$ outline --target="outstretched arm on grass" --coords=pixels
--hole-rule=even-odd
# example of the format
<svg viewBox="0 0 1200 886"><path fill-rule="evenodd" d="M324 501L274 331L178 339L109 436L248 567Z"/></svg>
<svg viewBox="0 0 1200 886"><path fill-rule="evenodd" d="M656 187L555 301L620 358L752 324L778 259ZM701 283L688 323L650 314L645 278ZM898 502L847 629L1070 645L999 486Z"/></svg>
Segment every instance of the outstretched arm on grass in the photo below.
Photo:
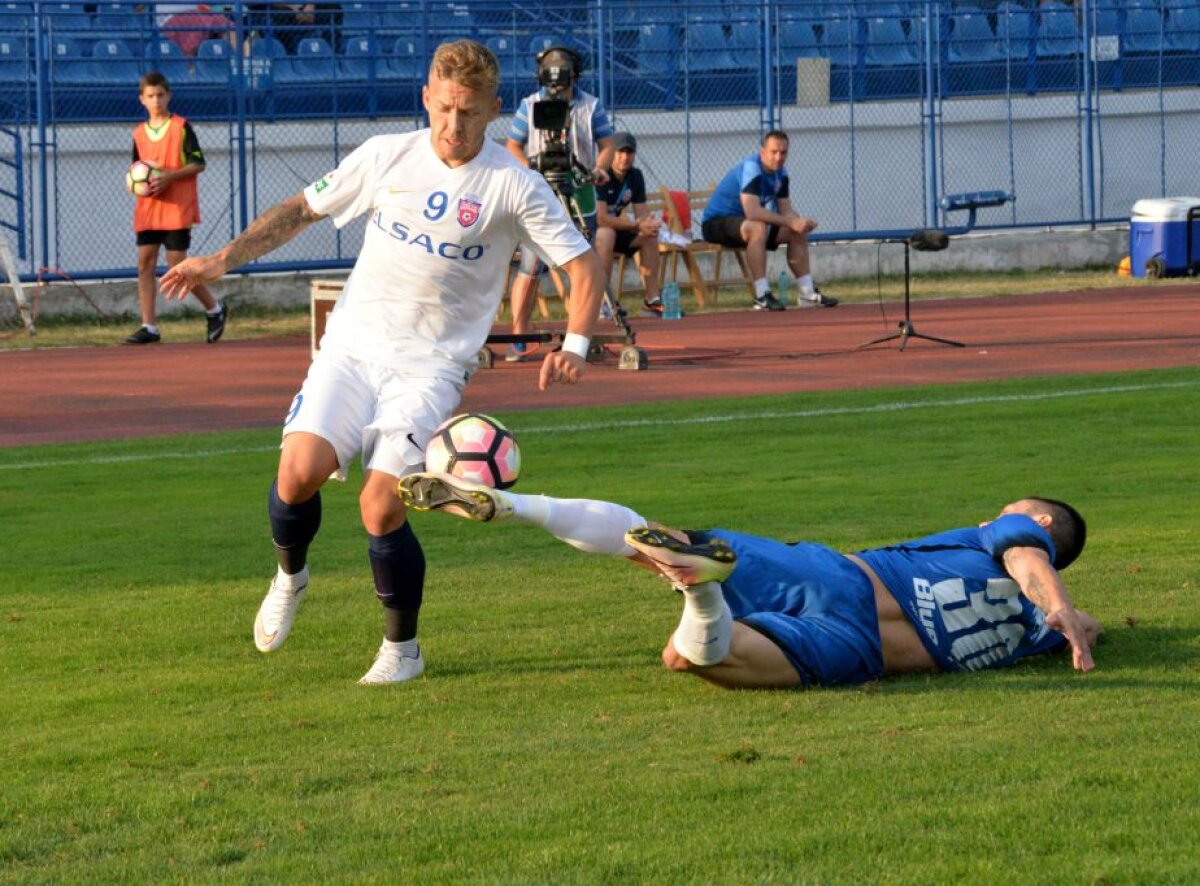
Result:
<svg viewBox="0 0 1200 886"><path fill-rule="evenodd" d="M1043 549L1032 547L1013 547L1004 553L1004 563L1007 570L1026 596L1046 614L1047 623L1065 636L1072 649L1074 667L1084 672L1095 668L1091 650L1103 629L1095 619L1075 608L1058 573L1050 562L1048 554Z"/></svg>

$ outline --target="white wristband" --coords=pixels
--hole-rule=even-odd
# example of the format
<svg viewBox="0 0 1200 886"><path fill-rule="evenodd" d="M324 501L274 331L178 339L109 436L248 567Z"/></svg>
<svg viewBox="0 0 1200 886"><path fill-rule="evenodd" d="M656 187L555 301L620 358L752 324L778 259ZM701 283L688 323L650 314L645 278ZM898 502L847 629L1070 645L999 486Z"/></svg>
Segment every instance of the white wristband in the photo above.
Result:
<svg viewBox="0 0 1200 886"><path fill-rule="evenodd" d="M567 333L564 337L562 344L562 350L569 352L585 360L589 351L590 341L588 337L574 333Z"/></svg>

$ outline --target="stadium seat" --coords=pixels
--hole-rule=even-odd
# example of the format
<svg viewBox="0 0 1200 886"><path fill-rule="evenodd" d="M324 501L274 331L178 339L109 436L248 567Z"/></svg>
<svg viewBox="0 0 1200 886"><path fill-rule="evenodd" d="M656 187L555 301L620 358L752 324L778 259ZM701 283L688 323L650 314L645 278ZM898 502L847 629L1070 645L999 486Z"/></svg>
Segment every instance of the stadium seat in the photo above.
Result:
<svg viewBox="0 0 1200 886"><path fill-rule="evenodd" d="M380 43L372 36L360 34L348 38L345 43L343 54L339 64L341 78L346 81L363 82L375 79L386 79L388 71Z"/></svg>
<svg viewBox="0 0 1200 886"><path fill-rule="evenodd" d="M1158 10L1147 8L1132 8L1127 10L1122 45L1123 52L1134 54L1158 55L1163 51L1165 44L1165 20Z"/></svg>
<svg viewBox="0 0 1200 886"><path fill-rule="evenodd" d="M377 5L360 2L342 3L342 32L345 38L343 46L348 46L349 38L364 35L372 35L380 25Z"/></svg>
<svg viewBox="0 0 1200 886"><path fill-rule="evenodd" d="M1011 60L1024 60L1030 57L1031 41L1035 35L1035 19L1030 11L1016 3L1006 2L997 7L996 20L996 37L1001 48Z"/></svg>
<svg viewBox="0 0 1200 886"><path fill-rule="evenodd" d="M734 22L731 26L729 38L729 50L735 65L738 69L752 69L757 70L760 66L760 55L762 39L761 29L757 22L749 21Z"/></svg>
<svg viewBox="0 0 1200 886"><path fill-rule="evenodd" d="M219 85L224 85L230 82L233 72L233 61L232 48L226 40L213 38L202 42L197 49L194 66L193 80L197 83Z"/></svg>
<svg viewBox="0 0 1200 886"><path fill-rule="evenodd" d="M19 37L0 36L0 82L8 86L27 83L31 73L28 54L24 39Z"/></svg>
<svg viewBox="0 0 1200 886"><path fill-rule="evenodd" d="M175 41L162 37L147 42L145 50L145 66L147 70L156 70L165 76L172 85L189 81L192 77L189 61Z"/></svg>
<svg viewBox="0 0 1200 886"><path fill-rule="evenodd" d="M101 40L94 45L91 52L93 60L92 71L93 82L110 85L127 85L135 88L141 76L141 66L127 44L119 40Z"/></svg>
<svg viewBox="0 0 1200 886"><path fill-rule="evenodd" d="M1071 56L1080 51L1080 38L1074 10L1059 3L1049 3L1040 7L1040 21L1036 51L1039 58Z"/></svg>
<svg viewBox="0 0 1200 886"><path fill-rule="evenodd" d="M51 67L51 78L57 84L67 86L87 85L93 83L92 59L82 51L79 43L69 38L60 37L53 40L51 47L52 62Z"/></svg>
<svg viewBox="0 0 1200 886"><path fill-rule="evenodd" d="M52 33L56 34L75 33L87 33L91 31L92 25L91 17L83 4L62 2L60 3L46 3L42 5L42 12L50 26Z"/></svg>
<svg viewBox="0 0 1200 886"><path fill-rule="evenodd" d="M904 31L900 20L895 18L872 18L867 20L867 35L864 60L868 66L914 66L918 60L915 44Z"/></svg>
<svg viewBox="0 0 1200 886"><path fill-rule="evenodd" d="M425 76L426 63L419 40L409 37L401 37L395 41L388 63L388 75L389 79L420 80Z"/></svg>
<svg viewBox="0 0 1200 886"><path fill-rule="evenodd" d="M832 65L852 67L857 59L857 41L856 37L857 21L846 17L834 17L826 20L823 27L823 38L821 42L824 54L829 58Z"/></svg>
<svg viewBox="0 0 1200 886"><path fill-rule="evenodd" d="M680 46L675 26L668 24L646 24L639 31L635 54L637 71L641 74L668 75L675 73L676 58L680 50Z"/></svg>
<svg viewBox="0 0 1200 886"><path fill-rule="evenodd" d="M300 41L297 46L295 56L286 60L287 64L279 66L274 73L276 79L282 82L325 83L336 81L338 77L338 69L333 50L329 43L319 38L307 38Z"/></svg>
<svg viewBox="0 0 1200 886"><path fill-rule="evenodd" d="M976 9L964 9L952 15L948 46L948 60L952 63L974 63L998 61L1004 59L1004 53L997 41L986 14Z"/></svg>
<svg viewBox="0 0 1200 886"><path fill-rule="evenodd" d="M778 28L779 52L785 61L800 57L814 57L822 55L822 49L812 20L805 18L786 18L780 20Z"/></svg>
<svg viewBox="0 0 1200 886"><path fill-rule="evenodd" d="M499 64L501 79L507 81L518 79L521 75L521 61L528 57L518 49L517 41L509 36L494 36L487 39L485 44L496 57Z"/></svg>
<svg viewBox="0 0 1200 886"><path fill-rule="evenodd" d="M699 72L727 71L734 70L738 67L729 49L729 43L722 25L712 22L692 20L687 29L687 40L686 57L689 70Z"/></svg>
<svg viewBox="0 0 1200 886"><path fill-rule="evenodd" d="M1195 6L1173 5L1167 9L1167 34L1166 49L1175 52L1195 53L1200 50L1200 7Z"/></svg>

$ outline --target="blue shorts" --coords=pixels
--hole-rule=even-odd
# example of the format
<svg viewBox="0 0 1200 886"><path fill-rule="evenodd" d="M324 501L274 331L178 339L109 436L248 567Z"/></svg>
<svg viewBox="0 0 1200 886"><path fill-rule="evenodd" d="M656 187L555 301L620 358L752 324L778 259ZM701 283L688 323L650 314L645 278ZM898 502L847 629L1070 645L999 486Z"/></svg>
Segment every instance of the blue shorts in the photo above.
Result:
<svg viewBox="0 0 1200 886"><path fill-rule="evenodd" d="M696 543L716 537L728 543L738 556L737 566L721 587L734 618L766 636L779 647L806 685L860 684L882 677L884 668L873 584L863 570L842 554L826 546L802 542L789 544L757 536L717 529L687 532Z"/></svg>

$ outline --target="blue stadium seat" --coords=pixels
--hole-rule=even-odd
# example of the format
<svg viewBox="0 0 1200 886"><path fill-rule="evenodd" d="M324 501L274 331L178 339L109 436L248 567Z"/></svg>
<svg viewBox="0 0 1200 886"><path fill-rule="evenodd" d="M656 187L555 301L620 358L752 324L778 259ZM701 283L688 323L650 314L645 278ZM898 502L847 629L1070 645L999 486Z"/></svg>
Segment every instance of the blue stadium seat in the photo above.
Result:
<svg viewBox="0 0 1200 886"><path fill-rule="evenodd" d="M390 79L421 80L425 77L427 66L427 61L423 56L420 46L420 41L411 37L401 37L395 41L388 63L388 69L387 74Z"/></svg>
<svg viewBox="0 0 1200 886"><path fill-rule="evenodd" d="M175 41L162 37L147 42L145 49L145 65L148 70L156 70L163 74L172 85L189 81L192 77L189 61Z"/></svg>
<svg viewBox="0 0 1200 886"><path fill-rule="evenodd" d="M517 40L509 36L492 36L486 40L485 44L496 57L500 68L501 79L507 81L515 80L521 77L522 63L529 57L519 49Z"/></svg>
<svg viewBox="0 0 1200 886"><path fill-rule="evenodd" d="M1122 51L1126 53L1156 55L1162 52L1165 43L1164 18L1157 10L1146 8L1132 8L1127 10L1122 42Z"/></svg>
<svg viewBox="0 0 1200 886"><path fill-rule="evenodd" d="M1175 4L1167 9L1167 38L1166 47L1169 51L1193 53L1200 51L1200 7Z"/></svg>
<svg viewBox="0 0 1200 886"><path fill-rule="evenodd" d="M53 40L51 46L51 78L59 85L68 86L87 85L93 82L92 60L83 50L79 43L70 38L60 37Z"/></svg>
<svg viewBox="0 0 1200 886"><path fill-rule="evenodd" d="M971 63L990 62L1002 60L1005 56L997 41L986 14L977 9L961 9L951 16L951 27L948 43L948 60L952 63Z"/></svg>
<svg viewBox="0 0 1200 886"><path fill-rule="evenodd" d="M1102 7L1097 9L1093 29L1093 33L1098 36L1120 36L1122 29L1120 12L1117 8L1109 7Z"/></svg>
<svg viewBox="0 0 1200 886"><path fill-rule="evenodd" d="M1040 7L1040 23L1036 51L1038 57L1060 57L1074 55L1080 51L1080 39L1074 9L1058 3L1048 3Z"/></svg>
<svg viewBox="0 0 1200 886"><path fill-rule="evenodd" d="M354 82L364 82L374 79L385 79L388 71L381 44L372 36L360 34L350 37L346 40L339 66L342 80Z"/></svg>
<svg viewBox="0 0 1200 886"><path fill-rule="evenodd" d="M152 32L149 19L144 15L135 11L133 7L114 4L104 4L93 17L91 26L96 39L121 39L133 45L152 36Z"/></svg>
<svg viewBox="0 0 1200 886"><path fill-rule="evenodd" d="M141 76L141 67L130 47L124 41L111 39L98 41L93 47L91 52L93 60L92 73L94 82L109 85L125 85L135 88Z"/></svg>
<svg viewBox="0 0 1200 886"><path fill-rule="evenodd" d="M360 2L342 3L342 33L346 39L343 45L348 46L349 38L361 35L371 35L381 25L377 11L378 7L374 4Z"/></svg>
<svg viewBox="0 0 1200 886"><path fill-rule="evenodd" d="M279 82L327 83L337 81L338 69L333 50L328 42L319 38L305 38L298 43L295 55L275 70L274 75Z"/></svg>
<svg viewBox="0 0 1200 886"><path fill-rule="evenodd" d="M867 20L867 35L864 60L868 66L909 66L917 64L918 58L915 44L904 31L900 20L895 18L872 18Z"/></svg>
<svg viewBox="0 0 1200 886"><path fill-rule="evenodd" d="M721 24L712 22L692 20L687 29L687 46L686 57L690 71L726 71L735 70L738 66L730 52L728 39Z"/></svg>
<svg viewBox="0 0 1200 886"><path fill-rule="evenodd" d="M415 36L422 30L423 12L419 3L411 2L395 2L386 4L377 11L379 32L384 35L401 36Z"/></svg>
<svg viewBox="0 0 1200 886"><path fill-rule="evenodd" d="M46 3L42 5L42 12L54 33L76 32L85 33L90 32L92 25L92 20L84 5L80 3L62 2L58 3Z"/></svg>
<svg viewBox="0 0 1200 886"><path fill-rule="evenodd" d="M777 33L780 53L786 61L799 57L813 57L822 55L822 48L814 26L815 21L805 18L785 18L780 20Z"/></svg>
<svg viewBox="0 0 1200 886"><path fill-rule="evenodd" d="M8 86L25 83L29 80L31 73L27 48L22 37L7 36L0 36L0 82Z"/></svg>
<svg viewBox="0 0 1200 886"><path fill-rule="evenodd" d="M828 57L832 65L849 67L853 66L857 58L856 20L844 17L834 17L826 20L823 26L822 46L824 55Z"/></svg>
<svg viewBox="0 0 1200 886"><path fill-rule="evenodd" d="M194 65L193 79L196 83L219 85L229 84L233 73L233 53L229 42L223 39L213 38L202 42L197 49Z"/></svg>
<svg viewBox="0 0 1200 886"><path fill-rule="evenodd" d="M760 65L760 51L762 39L761 29L756 21L740 21L732 24L729 37L729 50L736 67L740 69L758 69Z"/></svg>
<svg viewBox="0 0 1200 886"><path fill-rule="evenodd" d="M677 28L671 24L647 24L640 27L635 52L636 66L639 73L646 74L669 75L675 72L676 58L680 50Z"/></svg>
<svg viewBox="0 0 1200 886"><path fill-rule="evenodd" d="M1035 19L1030 11L1016 3L1006 2L997 7L996 20L996 37L1001 48L1009 58L1016 60L1024 60L1029 58L1031 49L1031 41L1035 36Z"/></svg>

